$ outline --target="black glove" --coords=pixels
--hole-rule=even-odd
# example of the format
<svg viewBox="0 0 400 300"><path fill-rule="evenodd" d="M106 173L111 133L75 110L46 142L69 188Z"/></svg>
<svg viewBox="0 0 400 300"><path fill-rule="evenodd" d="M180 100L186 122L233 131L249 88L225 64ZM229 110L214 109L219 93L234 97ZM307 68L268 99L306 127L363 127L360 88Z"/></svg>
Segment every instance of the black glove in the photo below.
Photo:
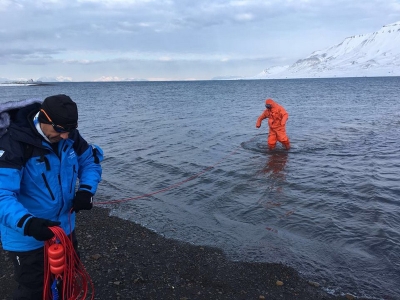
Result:
<svg viewBox="0 0 400 300"><path fill-rule="evenodd" d="M74 199L73 200L73 211L78 212L81 210L88 210L92 209L93 205L93 194L87 191L77 191Z"/></svg>
<svg viewBox="0 0 400 300"><path fill-rule="evenodd" d="M61 224L59 221L51 221L51 220L34 217L32 217L27 221L25 226L24 229L24 235L31 236L35 238L36 240L41 241L45 241L50 239L54 237L54 233L47 227L57 226Z"/></svg>

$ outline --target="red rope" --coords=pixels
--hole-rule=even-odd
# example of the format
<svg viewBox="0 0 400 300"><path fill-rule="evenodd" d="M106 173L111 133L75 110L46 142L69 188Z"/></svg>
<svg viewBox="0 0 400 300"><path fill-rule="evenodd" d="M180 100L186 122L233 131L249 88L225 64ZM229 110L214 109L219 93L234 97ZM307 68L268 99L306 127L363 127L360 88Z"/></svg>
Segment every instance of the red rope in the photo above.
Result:
<svg viewBox="0 0 400 300"><path fill-rule="evenodd" d="M50 227L55 236L52 239L45 242L44 253L44 289L43 300L50 300L56 299L65 300L71 300L86 299L87 295L91 297L88 299L94 299L94 286L91 279L80 260L73 246L72 240L70 239L60 227ZM55 280L61 280L61 295L55 296L51 288L51 287ZM88 294L91 289L91 295ZM60 251L62 247L64 251Z"/></svg>
<svg viewBox="0 0 400 300"><path fill-rule="evenodd" d="M139 199L152 196L160 193L168 191L181 185L198 177L203 174L212 169L230 156L237 152L237 150L242 146L239 146L231 152L216 163L213 165L206 168L202 171L182 181L159 190L151 193L144 194L139 196L128 198L116 200L107 201L103 202L96 202L95 205L115 204ZM249 142L255 139L258 135L247 141Z"/></svg>

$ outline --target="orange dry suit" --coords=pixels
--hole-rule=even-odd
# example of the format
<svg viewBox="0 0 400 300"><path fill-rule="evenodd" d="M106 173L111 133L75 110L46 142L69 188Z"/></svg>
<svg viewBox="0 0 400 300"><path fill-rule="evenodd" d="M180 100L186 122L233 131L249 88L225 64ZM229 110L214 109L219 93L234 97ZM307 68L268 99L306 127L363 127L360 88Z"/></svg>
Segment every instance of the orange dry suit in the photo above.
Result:
<svg viewBox="0 0 400 300"><path fill-rule="evenodd" d="M268 141L267 141L269 149L274 149L276 145L277 141L281 142L288 151L290 148L290 143L289 139L286 134L285 124L288 118L288 114L284 108L275 102L271 99L266 99L266 107L269 106L270 108L265 109L263 113L259 116L256 123L256 127L258 128L261 126L262 120L268 118L269 132L268 137Z"/></svg>

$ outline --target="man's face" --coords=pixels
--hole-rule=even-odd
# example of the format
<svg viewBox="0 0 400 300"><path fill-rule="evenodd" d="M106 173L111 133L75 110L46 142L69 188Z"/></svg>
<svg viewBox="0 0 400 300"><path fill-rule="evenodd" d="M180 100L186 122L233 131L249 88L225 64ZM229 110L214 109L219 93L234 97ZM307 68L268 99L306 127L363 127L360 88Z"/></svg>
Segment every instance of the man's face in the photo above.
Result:
<svg viewBox="0 0 400 300"><path fill-rule="evenodd" d="M44 134L48 139L51 143L56 143L63 139L68 139L69 133L70 132L66 132L60 133L56 131L55 130L51 124L49 124L41 123L40 125L42 130Z"/></svg>

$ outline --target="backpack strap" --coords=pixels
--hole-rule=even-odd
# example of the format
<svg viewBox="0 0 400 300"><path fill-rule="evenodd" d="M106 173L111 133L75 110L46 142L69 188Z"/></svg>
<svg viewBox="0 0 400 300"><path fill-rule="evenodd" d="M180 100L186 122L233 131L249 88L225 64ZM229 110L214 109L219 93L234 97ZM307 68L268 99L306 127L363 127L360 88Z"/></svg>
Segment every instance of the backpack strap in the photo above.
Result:
<svg viewBox="0 0 400 300"><path fill-rule="evenodd" d="M28 160L33 157L33 154L35 146L31 145L33 144L24 143L24 147L23 152L24 150L23 157L23 166L25 166ZM37 159L38 162L44 162L46 166L46 170L49 171L51 168L48 159L47 159L43 150L44 149L39 149L40 151L40 158Z"/></svg>
<svg viewBox="0 0 400 300"><path fill-rule="evenodd" d="M28 160L32 157L33 153L33 147L34 149L33 145L29 144L25 143L27 144L24 144L24 148L23 165L25 166Z"/></svg>

